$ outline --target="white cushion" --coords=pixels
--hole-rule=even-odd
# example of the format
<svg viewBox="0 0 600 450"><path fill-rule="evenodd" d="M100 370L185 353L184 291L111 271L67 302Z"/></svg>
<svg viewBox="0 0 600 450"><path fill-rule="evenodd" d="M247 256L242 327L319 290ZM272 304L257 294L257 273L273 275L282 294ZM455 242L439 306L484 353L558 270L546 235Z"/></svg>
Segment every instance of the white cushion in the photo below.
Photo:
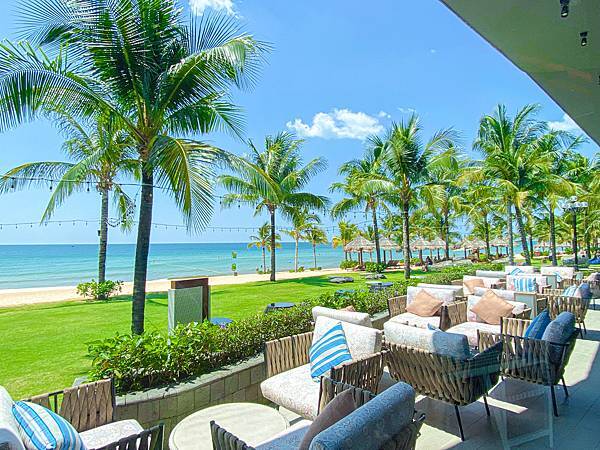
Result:
<svg viewBox="0 0 600 450"><path fill-rule="evenodd" d="M480 277L468 275L464 275L463 278L463 282L466 281L471 280L478 279L482 280L483 283L485 288L492 288L492 286L499 284L502 280L501 278L485 277ZM466 290L465 288L465 293L470 293L467 288Z"/></svg>
<svg viewBox="0 0 600 450"><path fill-rule="evenodd" d="M339 310L335 309L317 306L312 309L313 320L316 321L319 316L328 317L337 320L367 327L372 327L372 323L370 315L367 313L356 312Z"/></svg>
<svg viewBox="0 0 600 450"><path fill-rule="evenodd" d="M427 329L429 324L439 328L440 324L440 316L424 317L419 316L412 313L406 312L393 317L388 320L392 322L403 324L415 327Z"/></svg>
<svg viewBox="0 0 600 450"><path fill-rule="evenodd" d="M443 289L437 288L423 287L409 286L407 289L407 305L411 304L412 302L420 291L423 290L437 299L443 302L443 306L453 302L454 302L456 294L456 289ZM457 287L461 288L460 286Z"/></svg>
<svg viewBox="0 0 600 450"><path fill-rule="evenodd" d="M286 429L267 440L260 443L254 448L257 450L297 450L304 436L308 430L312 422L308 420L300 420Z"/></svg>
<svg viewBox="0 0 600 450"><path fill-rule="evenodd" d="M472 295L468 297L467 304L467 321L469 322L486 323L481 319L473 312L472 313L472 308L481 300L480 296ZM522 313L527 307L526 303L512 301L502 297L506 301L514 307L512 313L516 315Z"/></svg>
<svg viewBox="0 0 600 450"><path fill-rule="evenodd" d="M310 375L310 365L307 364L281 373L267 379L261 383L261 387L262 395L267 399L278 405L283 407L309 420L314 420L317 414L320 388L320 383L314 382Z"/></svg>
<svg viewBox="0 0 600 450"><path fill-rule="evenodd" d="M528 274L514 275L507 275L506 280L506 286L507 290L518 291L515 287L515 280L532 279L536 282L537 288L538 293L542 293L542 290L548 283L545 275L540 274L526 273Z"/></svg>
<svg viewBox="0 0 600 450"><path fill-rule="evenodd" d="M446 331L449 333L453 333L465 335L468 340L470 346L476 347L478 344L478 330L495 333L500 333L500 325L494 325L485 323L475 322L465 322L450 328Z"/></svg>
<svg viewBox="0 0 600 450"><path fill-rule="evenodd" d="M447 290L452 290L454 293L455 297L458 296L463 296L463 287L458 285L442 285L438 284L422 283L418 283L417 286L418 287Z"/></svg>
<svg viewBox="0 0 600 450"><path fill-rule="evenodd" d="M332 319L328 317L320 316L316 319L312 342L315 342L326 332L338 323L342 324L350 353L353 359L357 359L372 355L381 351L382 343L382 333L380 330Z"/></svg>
<svg viewBox="0 0 600 450"><path fill-rule="evenodd" d="M474 276L481 277L504 278L506 274L502 271L479 270L478 271L477 269Z"/></svg>
<svg viewBox="0 0 600 450"><path fill-rule="evenodd" d="M436 331L409 326L389 321L384 324L385 337L388 342L416 348L430 352L457 358L468 358L470 353L467 339L462 334L456 334L440 331Z"/></svg>
<svg viewBox="0 0 600 450"><path fill-rule="evenodd" d="M137 434L143 431L142 426L135 420L131 419L111 423L79 433L87 449L103 447L109 444L114 443L120 440Z"/></svg>
<svg viewBox="0 0 600 450"><path fill-rule="evenodd" d="M499 289L492 289L479 287L475 287L473 295L480 297L484 295L488 290L492 290L495 294L507 301L514 301L516 292L507 290Z"/></svg>
<svg viewBox="0 0 600 450"><path fill-rule="evenodd" d="M550 266L543 266L540 270L541 274L546 275L554 275L558 273L563 280L566 279L570 280L574 278L575 274L574 267L568 267L562 266L558 267Z"/></svg>
<svg viewBox="0 0 600 450"><path fill-rule="evenodd" d="M14 403L10 395L4 387L0 386L0 443L7 443L9 450L24 450L24 446L19 435L18 426L12 412L12 407Z"/></svg>
<svg viewBox="0 0 600 450"><path fill-rule="evenodd" d="M535 273L535 268L532 266L522 266L506 265L504 269L505 274L510 274L513 270L518 269L524 274L531 274Z"/></svg>

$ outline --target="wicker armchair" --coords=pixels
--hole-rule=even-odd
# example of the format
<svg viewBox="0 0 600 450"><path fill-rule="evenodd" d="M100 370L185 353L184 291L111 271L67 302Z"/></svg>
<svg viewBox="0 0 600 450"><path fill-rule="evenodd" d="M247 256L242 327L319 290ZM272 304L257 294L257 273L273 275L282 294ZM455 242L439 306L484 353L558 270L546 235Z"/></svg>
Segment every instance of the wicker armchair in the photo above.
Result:
<svg viewBox="0 0 600 450"><path fill-rule="evenodd" d="M552 399L554 415L558 417L558 412L554 387L562 380L565 396L569 395L564 378L564 371L574 347L578 331L574 332L566 344L555 344L539 339L523 338L524 332L532 321L523 319L509 318L503 318L501 334L480 332L480 351L502 343L503 347L501 366L502 375L550 387ZM551 356L559 348L559 357Z"/></svg>
<svg viewBox="0 0 600 450"><path fill-rule="evenodd" d="M78 432L85 433L100 427L115 423L116 399L113 380L108 379L90 383L83 384L62 390L35 396L27 400L50 409L71 423ZM95 450L161 450L163 446L163 440L164 426L161 424L94 449Z"/></svg>
<svg viewBox="0 0 600 450"><path fill-rule="evenodd" d="M547 309L552 319L556 318L560 313L565 311L573 313L579 327L579 331L582 337L584 333L587 333L585 322L586 315L589 308L590 300L577 297L567 296L562 295L563 290L559 289L545 289L543 294L537 299L537 311L542 311L543 309Z"/></svg>
<svg viewBox="0 0 600 450"><path fill-rule="evenodd" d="M321 378L320 390L319 411L321 411L335 396L348 389L352 390L353 398L358 409L368 402L375 398L375 394L369 391L346 384L338 382L326 377ZM385 444L385 450L414 450L416 441L420 434L420 430L425 418L424 414L415 411L412 421L397 435L390 441ZM221 427L212 420L210 424L214 450L254 450L254 448L249 446L239 438Z"/></svg>
<svg viewBox="0 0 600 450"><path fill-rule="evenodd" d="M386 361L392 378L412 385L416 392L436 400L440 400L453 405L455 410L461 438L465 440L459 408L472 403L483 397L488 417L490 412L487 402L486 394L498 381L500 370L500 360L502 352L502 343L499 342L472 358L465 360L451 357L400 344L388 343L388 351L386 355Z"/></svg>
<svg viewBox="0 0 600 450"><path fill-rule="evenodd" d="M309 363L309 351L312 341L313 331L266 342L264 353L267 378L301 366ZM376 392L383 373L383 351L367 357L351 361L332 368L330 376L334 380L374 392Z"/></svg>
<svg viewBox="0 0 600 450"><path fill-rule="evenodd" d="M457 302L452 304L448 305L447 312L449 324L449 328L463 323L467 322L467 318L468 302ZM525 319L530 319L532 310L531 308L527 308L522 312L513 316L514 318Z"/></svg>
<svg viewBox="0 0 600 450"><path fill-rule="evenodd" d="M406 313L407 301L407 295L391 297L387 300L389 317L390 318ZM443 305L440 310L439 322L435 325L442 330L445 330L451 326L446 305ZM461 301L463 297L457 297L456 302Z"/></svg>

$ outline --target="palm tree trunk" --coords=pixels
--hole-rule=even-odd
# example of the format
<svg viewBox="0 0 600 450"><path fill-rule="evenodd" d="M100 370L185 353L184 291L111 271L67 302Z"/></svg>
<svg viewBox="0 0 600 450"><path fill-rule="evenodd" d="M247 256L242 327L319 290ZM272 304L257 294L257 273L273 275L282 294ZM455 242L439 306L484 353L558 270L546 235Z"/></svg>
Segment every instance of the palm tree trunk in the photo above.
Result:
<svg viewBox="0 0 600 450"><path fill-rule="evenodd" d="M529 249L531 257L533 258L534 251L533 238L532 234L529 234Z"/></svg>
<svg viewBox="0 0 600 450"><path fill-rule="evenodd" d="M132 302L132 334L142 334L144 331L144 318L147 268L152 220L153 198L153 173L146 169L142 171L142 185L138 229L134 270L134 280Z"/></svg>
<svg viewBox="0 0 600 450"><path fill-rule="evenodd" d="M448 211L444 211L444 231L445 251L445 255L446 261L450 259L449 235L449 213Z"/></svg>
<svg viewBox="0 0 600 450"><path fill-rule="evenodd" d="M264 244L262 247L263 266L262 270L264 274L265 271L266 273L266 247Z"/></svg>
<svg viewBox="0 0 600 450"><path fill-rule="evenodd" d="M487 212L483 217L484 223L484 230L485 236L484 234L485 239L486 249L486 256L489 261L491 259L490 240L489 229L489 225L487 216Z"/></svg>
<svg viewBox="0 0 600 450"><path fill-rule="evenodd" d="M380 247L379 240L379 234L376 210L375 206L372 206L372 214L373 228L375 241L376 259L377 264L381 263Z"/></svg>
<svg viewBox="0 0 600 450"><path fill-rule="evenodd" d="M591 239L590 234L588 230L588 211L586 208L584 211L584 218L583 222L584 228L584 237L586 252L586 257L591 260Z"/></svg>
<svg viewBox="0 0 600 450"><path fill-rule="evenodd" d="M295 238L295 252L294 267L294 271L297 272L298 272L298 255L299 239L297 235Z"/></svg>
<svg viewBox="0 0 600 450"><path fill-rule="evenodd" d="M522 213L519 207L515 203L515 214L516 218L522 246L525 258L526 265L531 265L531 257L528 246L526 232L523 221Z"/></svg>
<svg viewBox="0 0 600 450"><path fill-rule="evenodd" d="M550 205L549 212L550 238L551 262L552 266L558 266L557 261L556 238L555 221L554 208Z"/></svg>
<svg viewBox="0 0 600 450"><path fill-rule="evenodd" d="M109 196L108 189L102 187L101 194L101 212L99 236L98 274L98 283L104 283L106 280L106 258L107 250L108 228L109 200ZM104 300L106 296L99 296L99 299Z"/></svg>
<svg viewBox="0 0 600 450"><path fill-rule="evenodd" d="M408 202L404 202L403 207L403 242L404 264L404 275L405 279L409 279L411 270L410 263L410 245L409 238L410 240L409 223L409 206Z"/></svg>
<svg viewBox="0 0 600 450"><path fill-rule="evenodd" d="M275 217L275 208L270 208L271 232L271 268L270 281L276 281L276 250L275 245L276 247L276 240Z"/></svg>
<svg viewBox="0 0 600 450"><path fill-rule="evenodd" d="M512 205L510 201L508 201L507 206L507 224L508 238L509 244L508 248L509 264L514 266L514 240L512 224Z"/></svg>
<svg viewBox="0 0 600 450"><path fill-rule="evenodd" d="M316 243L313 242L313 250L314 266L315 271L317 268L317 262L316 247Z"/></svg>

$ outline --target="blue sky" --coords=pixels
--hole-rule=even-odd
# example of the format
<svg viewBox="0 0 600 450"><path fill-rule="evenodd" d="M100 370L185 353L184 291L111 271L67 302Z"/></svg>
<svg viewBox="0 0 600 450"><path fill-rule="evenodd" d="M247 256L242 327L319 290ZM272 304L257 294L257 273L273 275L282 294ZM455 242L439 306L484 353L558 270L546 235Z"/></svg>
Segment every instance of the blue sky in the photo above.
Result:
<svg viewBox="0 0 600 450"><path fill-rule="evenodd" d="M461 133L463 146L468 153L481 115L492 111L497 103L505 103L511 111L528 103L538 103L543 107L540 117L563 129L577 130L575 125L534 83L436 0L405 1L381 0L375 3L352 0L286 2L274 0L191 0L193 11L200 12L208 7L236 15L247 31L272 44L273 48L258 84L251 92L234 92L234 99L246 111L247 137L259 142L266 135L289 129L307 138L302 151L306 160L322 155L330 162L328 170L313 180L309 189L313 192L326 193L341 163L362 154L364 135L382 130L392 120L402 120L414 110L420 115L427 135L438 129L452 126ZM0 135L0 172L19 164L37 160L63 160L60 150L61 140L51 124L38 121ZM0 244L39 243L96 243L95 226L62 224L43 227L1 227ZM49 195L48 188L13 193L0 197L0 223L39 221ZM207 242L246 241L248 233L211 231L190 237L184 230L153 229L152 242ZM100 200L96 193L82 193L68 200L56 215L56 219L96 219ZM247 208L220 211L218 204L210 225L217 226L256 226L266 221L266 217L255 218ZM167 195L156 193L155 223L182 223L179 214ZM15 39L16 0L4 0L0 5L0 29L4 38ZM225 136L198 136L236 153L244 153L245 143ZM135 233L124 234L111 229L110 242L135 242ZM584 154L591 157L599 148L590 142L581 149ZM188 0L180 0L182 6L190 10Z"/></svg>

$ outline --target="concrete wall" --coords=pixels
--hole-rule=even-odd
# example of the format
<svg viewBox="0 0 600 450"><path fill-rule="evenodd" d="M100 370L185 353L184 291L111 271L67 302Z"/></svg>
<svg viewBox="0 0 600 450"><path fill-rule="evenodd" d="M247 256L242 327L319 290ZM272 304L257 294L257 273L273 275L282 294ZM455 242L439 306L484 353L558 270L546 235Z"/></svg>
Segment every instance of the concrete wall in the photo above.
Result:
<svg viewBox="0 0 600 450"><path fill-rule="evenodd" d="M232 402L244 402L267 403L260 391L260 384L266 377L264 359L261 355L246 361L209 373L188 381L140 392L129 393L117 398L117 420L135 419L145 427L161 423L165 423L165 443L168 442L168 436L175 425L184 418L194 412L218 404ZM373 315L373 324L375 328L381 329L388 316L386 312Z"/></svg>

